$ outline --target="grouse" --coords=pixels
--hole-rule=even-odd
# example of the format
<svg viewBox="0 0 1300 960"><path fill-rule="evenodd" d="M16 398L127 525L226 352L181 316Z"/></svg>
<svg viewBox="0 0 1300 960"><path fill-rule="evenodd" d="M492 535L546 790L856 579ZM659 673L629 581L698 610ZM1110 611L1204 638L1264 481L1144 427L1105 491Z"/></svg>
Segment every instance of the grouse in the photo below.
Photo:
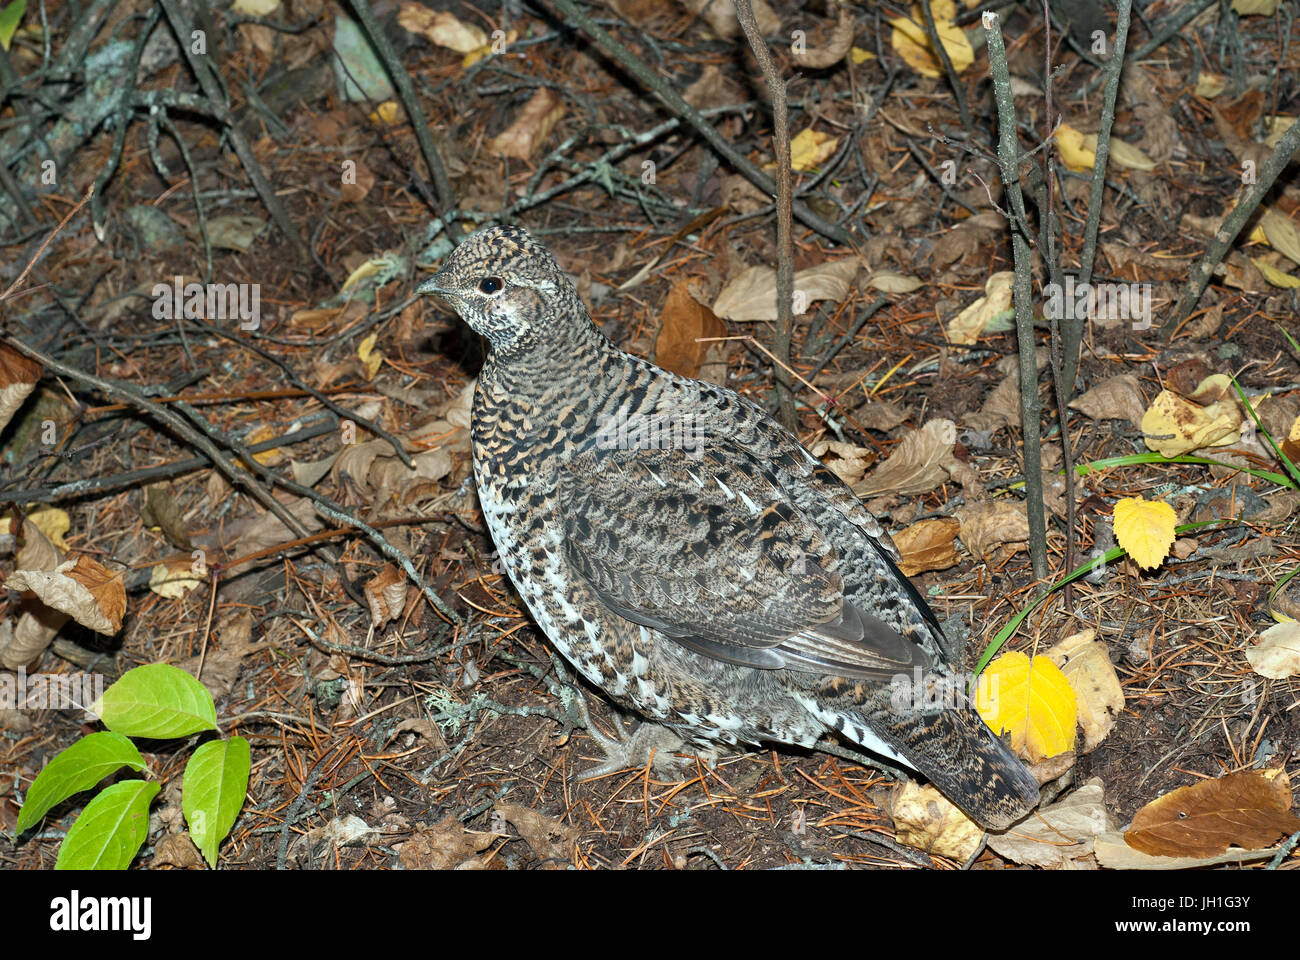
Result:
<svg viewBox="0 0 1300 960"><path fill-rule="evenodd" d="M619 704L669 728L699 748L770 743L809 747L833 733L921 773L983 826L1003 830L1038 803L1038 782L972 709L943 654L943 632L931 609L897 566L898 552L883 529L841 480L757 405L726 388L673 374L620 350L595 327L577 291L545 248L518 226L482 228L459 244L417 292L439 296L489 343L473 401L471 430L475 480L484 517L508 575L542 631L565 660Z"/></svg>

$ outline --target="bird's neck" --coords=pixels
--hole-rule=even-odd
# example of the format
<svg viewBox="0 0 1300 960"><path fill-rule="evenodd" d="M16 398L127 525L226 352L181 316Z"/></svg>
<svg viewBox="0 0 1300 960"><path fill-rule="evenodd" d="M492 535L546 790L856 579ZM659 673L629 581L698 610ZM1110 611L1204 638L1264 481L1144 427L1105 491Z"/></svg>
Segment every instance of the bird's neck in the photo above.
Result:
<svg viewBox="0 0 1300 960"><path fill-rule="evenodd" d="M546 330L542 336L531 342L491 351L480 375L480 382L497 398L523 404L540 403L557 394L579 394L593 391L602 378L602 372L618 351L591 321L581 323L557 324Z"/></svg>

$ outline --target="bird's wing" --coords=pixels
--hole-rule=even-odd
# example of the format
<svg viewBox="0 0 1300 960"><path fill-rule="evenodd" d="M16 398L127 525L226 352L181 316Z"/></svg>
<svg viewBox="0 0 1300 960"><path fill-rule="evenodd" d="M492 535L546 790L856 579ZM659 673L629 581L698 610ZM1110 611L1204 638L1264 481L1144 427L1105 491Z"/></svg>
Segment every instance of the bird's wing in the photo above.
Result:
<svg viewBox="0 0 1300 960"><path fill-rule="evenodd" d="M698 456L681 449L589 451L568 459L560 469L559 488L565 515L565 553L570 572L586 583L604 605L627 620L655 629L694 651L719 660L767 669L782 668L849 677L881 678L931 665L928 655L915 643L843 598L837 550L793 504L772 473L739 446L715 443Z"/></svg>

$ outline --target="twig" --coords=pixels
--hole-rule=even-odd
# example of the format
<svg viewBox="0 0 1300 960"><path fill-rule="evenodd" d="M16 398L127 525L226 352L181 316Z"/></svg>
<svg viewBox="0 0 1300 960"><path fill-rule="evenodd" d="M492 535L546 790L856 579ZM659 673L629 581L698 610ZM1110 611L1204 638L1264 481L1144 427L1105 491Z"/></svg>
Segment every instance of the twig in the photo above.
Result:
<svg viewBox="0 0 1300 960"><path fill-rule="evenodd" d="M757 26L750 0L734 0L736 12L741 26L763 73L773 105L774 149L777 172L777 251L776 291L778 312L778 334L774 345L776 358L787 369L790 364L793 329L793 244L791 212L793 197L788 110L785 83ZM788 429L795 430L796 420L791 384L783 378L777 377L777 393L781 419Z"/></svg>
<svg viewBox="0 0 1300 960"><path fill-rule="evenodd" d="M1080 283L1090 283L1094 265L1112 128L1120 77L1122 72L1132 0L1118 0L1118 15L1114 45L1111 58L1104 70L1106 86L1097 137L1096 157L1093 171L1079 277ZM1064 326L1063 359L1063 385L1067 397L1072 397L1080 358L1084 317L1066 319Z"/></svg>
<svg viewBox="0 0 1300 960"><path fill-rule="evenodd" d="M587 15L571 0L549 0L563 14L566 20L586 33L594 42L633 76L660 96L670 108L684 118L711 146L725 157L732 166L768 195L776 194L775 183L726 139L693 108L662 78ZM803 223L820 234L838 243L850 245L850 236L844 229L826 220L801 203L793 203L793 212Z"/></svg>
<svg viewBox="0 0 1300 960"><path fill-rule="evenodd" d="M1009 72L999 18L996 13L986 12L983 17L995 98L998 110L999 144L998 153L1001 175L1013 215L1011 234L1015 271L1013 291L1020 375L1020 400L1031 564L1035 579L1047 578L1047 547L1043 497L1038 382L1032 314L1032 293L1030 285L1030 250L1022 228L1026 223L1024 202L1019 180L1019 147Z"/></svg>
<svg viewBox="0 0 1300 960"><path fill-rule="evenodd" d="M1244 197L1225 218L1213 238L1201 260L1193 270L1176 306L1159 331L1161 336L1168 339L1187 318L1203 294L1216 265L1222 260L1246 222L1251 217L1282 172L1300 147L1300 123L1295 123L1282 136L1273 152L1258 171L1258 178Z"/></svg>

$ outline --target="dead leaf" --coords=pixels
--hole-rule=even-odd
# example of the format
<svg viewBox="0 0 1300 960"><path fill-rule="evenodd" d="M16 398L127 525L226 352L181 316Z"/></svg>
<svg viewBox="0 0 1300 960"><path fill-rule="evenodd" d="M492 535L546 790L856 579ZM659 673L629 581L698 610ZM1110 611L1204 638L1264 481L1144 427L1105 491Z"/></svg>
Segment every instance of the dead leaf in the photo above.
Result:
<svg viewBox="0 0 1300 960"><path fill-rule="evenodd" d="M114 635L119 631L126 606L126 596L122 577L109 571L90 556L84 554L62 563L52 572L33 570L17 570L6 580L6 586L14 590L32 590L44 605L72 617L85 627L107 635Z"/></svg>
<svg viewBox="0 0 1300 960"><path fill-rule="evenodd" d="M681 0L683 6L701 17L719 38L727 41L740 36L741 29L731 0ZM760 34L768 37L780 31L781 21L766 0L753 0L752 9Z"/></svg>
<svg viewBox="0 0 1300 960"><path fill-rule="evenodd" d="M1266 771L1241 771L1174 790L1153 801L1138 811L1123 837L1128 845L1148 855L1180 857L1204 857L1222 854L1232 846L1257 850L1300 830L1300 820L1290 812L1292 800L1289 778L1282 769Z"/></svg>
<svg viewBox="0 0 1300 960"><path fill-rule="evenodd" d="M878 458L874 450L847 443L823 439L814 443L810 449L811 453L819 459L846 484L851 485L861 480L865 472ZM827 457L828 452L833 456Z"/></svg>
<svg viewBox="0 0 1300 960"><path fill-rule="evenodd" d="M993 547L1011 543L1019 548L1028 543L1029 531L1027 510L1023 503L1000 500L977 503L959 509L955 512L961 524L961 540L975 557L987 559Z"/></svg>
<svg viewBox="0 0 1300 960"><path fill-rule="evenodd" d="M955 539L960 528L959 521L949 518L928 518L911 525L893 535L893 540L901 555L900 568L907 577L914 577L921 572L945 569L957 563L958 559L955 547Z"/></svg>
<svg viewBox="0 0 1300 960"><path fill-rule="evenodd" d="M1248 850L1233 848L1217 856L1203 857L1187 857L1153 856L1140 852L1127 845L1121 832L1109 831L1094 839L1093 851L1098 863L1105 868L1121 870L1165 870L1188 869L1234 863L1249 862L1271 858L1275 853L1274 849Z"/></svg>
<svg viewBox="0 0 1300 960"><path fill-rule="evenodd" d="M887 460L866 477L852 486L854 494L863 499L887 492L905 496L928 492L946 481L949 476L943 465L952 461L956 435L955 423L946 419L935 419L925 424L921 429L909 433L894 449Z"/></svg>
<svg viewBox="0 0 1300 960"><path fill-rule="evenodd" d="M670 290L660 314L660 328L655 346L655 361L660 367L683 376L694 378L699 375L700 366L707 354L709 343L699 341L703 338L716 338L728 335L726 325L715 316L709 308L700 303L689 293L687 281L679 281Z"/></svg>
<svg viewBox="0 0 1300 960"><path fill-rule="evenodd" d="M1038 810L1036 815L1013 827L1003 834L989 834L987 840L989 847L1000 856L1017 863L1043 867L1058 867L1067 861L1092 854L1094 839L1107 830L1107 815L1103 799L1103 786L1100 778L1094 778L1080 788L1054 803Z"/></svg>
<svg viewBox="0 0 1300 960"><path fill-rule="evenodd" d="M896 785L891 795L891 816L894 821L897 841L938 856L944 856L963 863L978 850L984 831L932 785L921 786L909 780L905 780Z"/></svg>
<svg viewBox="0 0 1300 960"><path fill-rule="evenodd" d="M778 317L776 298L776 270L767 266L755 266L744 271L726 284L714 302L713 311L716 316L736 322L763 321L775 321ZM841 301L848 293L860 265L856 257L831 262L796 272L794 276L794 296L797 308L801 301L805 309L814 302L824 300ZM804 312L796 309L795 314Z"/></svg>
<svg viewBox="0 0 1300 960"><path fill-rule="evenodd" d="M461 21L449 12L430 10L419 3L405 2L399 7L398 22L406 31L424 36L432 44L450 49L461 54L467 54L487 44L488 38L484 31L474 24Z"/></svg>
<svg viewBox="0 0 1300 960"><path fill-rule="evenodd" d="M827 41L800 52L792 49L792 57L802 69L824 69L840 62L851 48L855 30L855 22L847 3L841 3L837 10L838 17L837 22Z"/></svg>
<svg viewBox="0 0 1300 960"><path fill-rule="evenodd" d="M1252 668L1257 674L1270 679L1284 679L1300 674L1300 623L1292 621L1273 625L1261 634L1259 643L1246 649L1245 655Z"/></svg>
<svg viewBox="0 0 1300 960"><path fill-rule="evenodd" d="M580 832L577 828L563 824L559 819L519 804L497 803L494 809L494 819L499 818L510 823L541 860L558 860L569 862L572 858L574 844Z"/></svg>
<svg viewBox="0 0 1300 960"><path fill-rule="evenodd" d="M34 389L42 373L42 369L39 364L4 344L0 344L0 431L4 428L17 410Z"/></svg>
<svg viewBox="0 0 1300 960"><path fill-rule="evenodd" d="M1130 421L1135 427L1139 425L1146 406L1136 377L1130 374L1121 374L1102 381L1069 403L1070 407L1083 413L1091 419L1122 419Z"/></svg>
<svg viewBox="0 0 1300 960"><path fill-rule="evenodd" d="M392 563L386 563L363 587L370 610L372 626L378 628L401 615L405 604L406 594L406 579Z"/></svg>
<svg viewBox="0 0 1300 960"><path fill-rule="evenodd" d="M1124 704L1123 691L1105 646L1094 639L1096 631L1090 629L1063 639L1045 653L1060 667L1076 694L1078 721L1085 735L1084 753L1094 750L1114 726L1116 716L1122 711Z"/></svg>
<svg viewBox="0 0 1300 960"><path fill-rule="evenodd" d="M555 91L547 87L539 87L511 124L503 133L487 141L486 148L492 155L527 160L546 139L565 112L564 101Z"/></svg>

